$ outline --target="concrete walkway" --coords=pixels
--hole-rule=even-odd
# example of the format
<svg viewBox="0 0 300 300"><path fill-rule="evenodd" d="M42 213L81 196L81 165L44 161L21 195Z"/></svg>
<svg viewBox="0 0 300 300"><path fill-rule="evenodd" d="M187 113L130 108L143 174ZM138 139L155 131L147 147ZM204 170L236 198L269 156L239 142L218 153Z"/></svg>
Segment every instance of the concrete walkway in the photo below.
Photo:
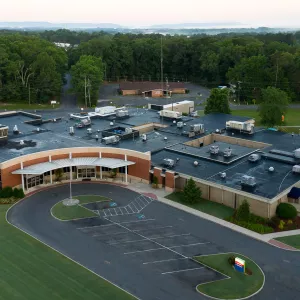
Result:
<svg viewBox="0 0 300 300"><path fill-rule="evenodd" d="M150 195L156 195L157 200L166 204L197 216L202 218L216 223L220 225L241 233L255 239L262 241L271 245L285 250L296 251L300 251L300 250L285 244L274 239L278 237L296 235L300 234L300 230L294 230L290 231L267 234L263 235L231 223L213 216L194 209L176 202L164 198L166 195L171 194L162 189L154 189L149 185L141 183L137 183L126 186L130 189L143 194Z"/></svg>

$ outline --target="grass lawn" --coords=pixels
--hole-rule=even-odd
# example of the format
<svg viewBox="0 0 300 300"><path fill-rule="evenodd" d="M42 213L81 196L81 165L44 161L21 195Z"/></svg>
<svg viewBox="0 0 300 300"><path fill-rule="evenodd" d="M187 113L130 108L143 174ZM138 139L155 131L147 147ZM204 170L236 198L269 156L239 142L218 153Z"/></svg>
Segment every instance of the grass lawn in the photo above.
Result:
<svg viewBox="0 0 300 300"><path fill-rule="evenodd" d="M196 204L188 204L184 202L183 201L183 193L181 192L174 192L164 197L168 199L179 203L190 207L208 214L212 215L221 219L224 219L233 215L234 213L234 209L218 203L207 200L202 199Z"/></svg>
<svg viewBox="0 0 300 300"><path fill-rule="evenodd" d="M80 202L80 204L84 204L88 203L104 201L111 201L111 199L103 196L95 195L82 195L80 196L75 196L72 198L78 199Z"/></svg>
<svg viewBox="0 0 300 300"><path fill-rule="evenodd" d="M300 109L298 108L289 108L286 114L285 119L285 126L295 126L300 125L300 119L299 117L300 113ZM232 110L232 115L249 117L251 118L255 118L256 122L255 121L256 126L260 126L260 118L257 110Z"/></svg>
<svg viewBox="0 0 300 300"><path fill-rule="evenodd" d="M60 202L56 203L51 209L52 214L57 218L61 220L69 220L82 218L93 217L98 215L96 214L90 210L80 205L69 206L65 206L61 200ZM103 201L109 201L110 199L102 196L94 195L81 195L83 196L79 196L73 197L79 200L81 205L82 204L89 203Z"/></svg>
<svg viewBox="0 0 300 300"><path fill-rule="evenodd" d="M276 238L276 240L277 240L288 245L298 249L300 249L300 235L292 235L294 236L289 236Z"/></svg>
<svg viewBox="0 0 300 300"><path fill-rule="evenodd" d="M5 214L10 205L0 205L0 247L1 251L0 260L0 300L51 300L55 299L60 300L114 300L118 299L131 300L135 298L68 259L56 252L7 223L5 219Z"/></svg>
<svg viewBox="0 0 300 300"><path fill-rule="evenodd" d="M264 276L262 272L258 266L251 260L239 254L229 253L224 254L212 255L205 256L201 256L195 257L196 260L230 277L231 278L203 284L197 286L197 290L202 293L212 297L223 299L238 299L250 296L251 295L260 290L264 282ZM232 266L228 262L228 258L232 255L237 256L242 259L246 260L246 267L250 269L254 273L251 275L246 275L238 272L234 270Z"/></svg>
<svg viewBox="0 0 300 300"><path fill-rule="evenodd" d="M6 109L7 111L12 110L26 110L45 109L52 109L59 108L59 105L57 104L53 106L54 105L48 104L30 104L30 105L27 103L1 103L0 101L0 111Z"/></svg>

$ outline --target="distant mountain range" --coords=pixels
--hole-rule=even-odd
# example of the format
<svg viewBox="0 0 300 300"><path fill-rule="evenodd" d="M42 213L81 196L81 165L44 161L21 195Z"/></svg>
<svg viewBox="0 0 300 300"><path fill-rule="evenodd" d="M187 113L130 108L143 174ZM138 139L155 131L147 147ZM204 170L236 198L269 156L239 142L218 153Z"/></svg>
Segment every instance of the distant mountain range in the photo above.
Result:
<svg viewBox="0 0 300 300"><path fill-rule="evenodd" d="M173 24L169 24L153 25L148 27L148 28L159 29L187 29L206 28L227 28L231 27L235 28L237 27L241 27L241 28L245 26L244 24L237 22L218 22L216 23L189 23Z"/></svg>
<svg viewBox="0 0 300 300"><path fill-rule="evenodd" d="M50 29L54 28L55 29L62 28L69 29L90 28L123 28L123 26L117 24L109 23L60 23L40 22L0 22L0 28L41 28Z"/></svg>

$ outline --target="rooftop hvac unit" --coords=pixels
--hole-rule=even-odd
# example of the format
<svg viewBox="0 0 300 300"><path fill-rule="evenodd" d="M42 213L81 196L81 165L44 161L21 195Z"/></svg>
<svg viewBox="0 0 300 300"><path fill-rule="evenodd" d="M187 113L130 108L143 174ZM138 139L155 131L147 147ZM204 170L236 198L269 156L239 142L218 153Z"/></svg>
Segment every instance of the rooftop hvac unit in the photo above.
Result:
<svg viewBox="0 0 300 300"><path fill-rule="evenodd" d="M204 124L194 124L190 126L190 131L195 132L199 132L204 130Z"/></svg>
<svg viewBox="0 0 300 300"><path fill-rule="evenodd" d="M294 165L292 169L293 173L296 173L300 174L300 165Z"/></svg>
<svg viewBox="0 0 300 300"><path fill-rule="evenodd" d="M16 124L13 128L13 133L15 134L19 134L19 131L17 126Z"/></svg>
<svg viewBox="0 0 300 300"><path fill-rule="evenodd" d="M255 177L250 176L246 175L243 175L241 181L241 185L253 187L257 184L256 183Z"/></svg>
<svg viewBox="0 0 300 300"><path fill-rule="evenodd" d="M147 139L147 135L146 134L142 134L141 137L143 142L145 142Z"/></svg>
<svg viewBox="0 0 300 300"><path fill-rule="evenodd" d="M221 172L220 175L220 177L224 179L225 177L226 179L226 172Z"/></svg>
<svg viewBox="0 0 300 300"><path fill-rule="evenodd" d="M120 118L121 117L125 117L129 115L129 114L128 110L117 110L116 112L116 116Z"/></svg>
<svg viewBox="0 0 300 300"><path fill-rule="evenodd" d="M69 129L69 133L70 135L74 135L74 128L72 125Z"/></svg>
<svg viewBox="0 0 300 300"><path fill-rule="evenodd" d="M25 145L25 144L24 140L20 140L20 145Z"/></svg>
<svg viewBox="0 0 300 300"><path fill-rule="evenodd" d="M175 162L175 161L171 159L164 159L163 161L163 165L166 167L172 168L173 166L174 168Z"/></svg>
<svg viewBox="0 0 300 300"><path fill-rule="evenodd" d="M210 147L210 153L213 154L218 154L219 152L219 146L215 145L214 145Z"/></svg>
<svg viewBox="0 0 300 300"><path fill-rule="evenodd" d="M260 155L258 154L251 154L248 158L249 161L251 162L255 162L261 159Z"/></svg>
<svg viewBox="0 0 300 300"><path fill-rule="evenodd" d="M177 128L183 128L183 122L179 121L181 122L177 122Z"/></svg>
<svg viewBox="0 0 300 300"><path fill-rule="evenodd" d="M128 134L132 133L133 129L132 131L132 128L128 127L126 128L125 129L125 133Z"/></svg>
<svg viewBox="0 0 300 300"><path fill-rule="evenodd" d="M110 144L116 144L120 141L120 137L115 135L113 136L111 136L102 138L101 142L107 145Z"/></svg>
<svg viewBox="0 0 300 300"><path fill-rule="evenodd" d="M230 148L226 148L223 153L224 157L231 157L232 153L232 149Z"/></svg>
<svg viewBox="0 0 300 300"><path fill-rule="evenodd" d="M91 135L92 133L92 129L90 128L87 129L87 134Z"/></svg>
<svg viewBox="0 0 300 300"><path fill-rule="evenodd" d="M295 150L294 153L295 158L300 158L300 148L299 148Z"/></svg>

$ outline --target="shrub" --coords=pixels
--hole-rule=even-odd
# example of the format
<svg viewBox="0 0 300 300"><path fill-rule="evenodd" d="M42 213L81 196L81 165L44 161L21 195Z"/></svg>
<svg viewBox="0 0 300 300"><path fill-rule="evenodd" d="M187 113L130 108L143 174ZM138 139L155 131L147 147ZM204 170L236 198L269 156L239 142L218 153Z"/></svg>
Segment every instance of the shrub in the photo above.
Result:
<svg viewBox="0 0 300 300"><path fill-rule="evenodd" d="M13 189L10 187L4 187L0 192L0 198L8 198L13 197Z"/></svg>
<svg viewBox="0 0 300 300"><path fill-rule="evenodd" d="M250 206L247 200L245 199L236 212L235 218L239 221L248 221L250 217Z"/></svg>
<svg viewBox="0 0 300 300"><path fill-rule="evenodd" d="M261 234L271 233L274 232L274 229L271 227L260 224L257 224L249 223L247 227L246 228L250 230L254 231Z"/></svg>
<svg viewBox="0 0 300 300"><path fill-rule="evenodd" d="M278 226L279 229L282 230L284 229L285 224L284 220L280 220L280 222Z"/></svg>
<svg viewBox="0 0 300 300"><path fill-rule="evenodd" d="M157 186L158 184L158 180L157 176L154 176L153 179L153 184Z"/></svg>
<svg viewBox="0 0 300 300"><path fill-rule="evenodd" d="M55 172L56 181L60 182L62 178L63 174L63 173L62 169L56 169Z"/></svg>
<svg viewBox="0 0 300 300"><path fill-rule="evenodd" d="M268 220L264 218L250 213L249 220L249 222L254 223L267 224L268 222Z"/></svg>
<svg viewBox="0 0 300 300"><path fill-rule="evenodd" d="M191 204L194 204L200 200L202 193L200 189L192 178L190 178L187 182L184 188L183 194L183 198L184 202Z"/></svg>
<svg viewBox="0 0 300 300"><path fill-rule="evenodd" d="M289 225L293 224L293 221L292 220L288 220L287 223Z"/></svg>
<svg viewBox="0 0 300 300"><path fill-rule="evenodd" d="M297 212L296 208L292 205L288 203L281 203L277 206L276 213L279 218L286 219L295 219L297 216Z"/></svg>
<svg viewBox="0 0 300 300"><path fill-rule="evenodd" d="M235 263L235 257L234 256L230 256L228 259L228 262L230 265L234 265Z"/></svg>
<svg viewBox="0 0 300 300"><path fill-rule="evenodd" d="M280 223L280 218L276 216L272 217L268 222L267 225L273 228L278 228L278 227Z"/></svg>

